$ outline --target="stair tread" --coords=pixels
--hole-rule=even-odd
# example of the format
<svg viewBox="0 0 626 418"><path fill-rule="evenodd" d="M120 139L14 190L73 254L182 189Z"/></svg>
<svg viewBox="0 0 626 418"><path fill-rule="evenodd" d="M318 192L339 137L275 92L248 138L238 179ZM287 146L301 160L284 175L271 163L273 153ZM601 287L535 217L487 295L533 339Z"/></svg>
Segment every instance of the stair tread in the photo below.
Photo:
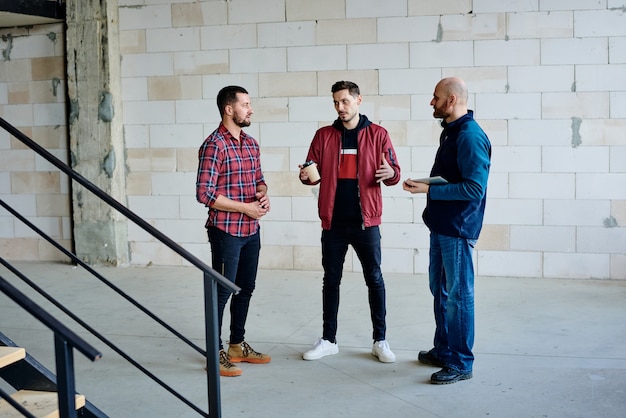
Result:
<svg viewBox="0 0 626 418"><path fill-rule="evenodd" d="M10 347L0 346L0 368L1 368L18 361L25 358L26 353L24 348L18 347Z"/></svg>
<svg viewBox="0 0 626 418"><path fill-rule="evenodd" d="M10 396L34 415L43 418L59 418L58 403L58 396L56 392L37 391L25 390L21 390ZM9 403L4 400L0 400L0 418L4 418L21 417L22 415L17 412ZM77 394L75 398L76 400L76 410L85 406L85 399L84 395Z"/></svg>

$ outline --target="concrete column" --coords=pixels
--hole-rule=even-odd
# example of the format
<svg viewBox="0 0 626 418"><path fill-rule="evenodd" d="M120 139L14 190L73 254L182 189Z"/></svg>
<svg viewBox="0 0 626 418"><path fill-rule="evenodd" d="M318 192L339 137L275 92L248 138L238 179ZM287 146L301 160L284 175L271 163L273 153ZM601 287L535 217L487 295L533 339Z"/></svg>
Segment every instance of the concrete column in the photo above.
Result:
<svg viewBox="0 0 626 418"><path fill-rule="evenodd" d="M125 167L121 103L119 35L118 26L118 0L66 0L66 14L67 32L66 36L67 86L69 101L69 127L71 163L75 170L121 203L126 205L125 184ZM93 264L104 263L116 265L129 262L129 251L127 233L127 219L74 181L72 191L74 240L77 255L86 262Z"/></svg>

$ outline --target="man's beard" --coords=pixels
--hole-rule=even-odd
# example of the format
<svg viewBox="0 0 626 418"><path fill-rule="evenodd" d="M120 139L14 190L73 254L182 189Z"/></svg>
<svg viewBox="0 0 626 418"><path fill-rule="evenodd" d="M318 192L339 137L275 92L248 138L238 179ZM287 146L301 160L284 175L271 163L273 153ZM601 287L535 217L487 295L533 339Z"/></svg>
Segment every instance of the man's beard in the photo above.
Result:
<svg viewBox="0 0 626 418"><path fill-rule="evenodd" d="M245 119L246 118L239 118L237 117L233 119L234 123L241 128L250 126L251 122L250 121Z"/></svg>

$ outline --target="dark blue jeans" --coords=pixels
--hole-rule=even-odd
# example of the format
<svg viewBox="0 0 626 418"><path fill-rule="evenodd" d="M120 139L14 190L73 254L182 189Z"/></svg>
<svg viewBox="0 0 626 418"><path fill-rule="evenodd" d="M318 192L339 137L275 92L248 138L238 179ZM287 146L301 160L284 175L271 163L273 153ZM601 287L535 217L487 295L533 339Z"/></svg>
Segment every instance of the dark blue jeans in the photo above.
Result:
<svg viewBox="0 0 626 418"><path fill-rule="evenodd" d="M245 335L245 326L251 297L255 287L260 248L260 232L248 237L238 237L230 235L214 227L208 227L208 234L212 255L212 268L242 289L237 295L232 295L230 306L231 321L229 343L234 344L243 342ZM218 321L220 336L220 349L222 349L221 331L225 306L232 293L218 284L217 288L218 298Z"/></svg>
<svg viewBox="0 0 626 418"><path fill-rule="evenodd" d="M356 227L334 227L329 230L323 230L321 239L322 251L322 264L324 269L323 288L323 338L334 343L337 331L337 322L340 294L340 286L345 258L349 244L352 246L361 263L366 284L368 288L368 293L374 341L385 340L386 322L385 286L380 266L381 262L380 232L378 226L363 229L357 225Z"/></svg>
<svg viewBox="0 0 626 418"><path fill-rule="evenodd" d="M434 342L434 354L448 366L462 373L472 372L474 357L472 350L474 339L474 272L472 254L476 240L461 238L451 237L431 232L430 239L430 264L429 269L430 289L434 299L434 312L436 327Z"/></svg>

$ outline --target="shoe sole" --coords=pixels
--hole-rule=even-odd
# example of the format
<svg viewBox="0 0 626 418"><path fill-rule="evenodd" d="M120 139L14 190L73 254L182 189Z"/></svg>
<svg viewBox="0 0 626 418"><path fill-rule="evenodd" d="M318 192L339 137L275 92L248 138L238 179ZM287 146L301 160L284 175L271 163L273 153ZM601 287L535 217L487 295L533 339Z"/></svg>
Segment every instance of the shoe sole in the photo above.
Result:
<svg viewBox="0 0 626 418"><path fill-rule="evenodd" d="M458 382L458 381L467 380L471 379L473 377L472 373L467 375L463 375L455 379L452 379L448 381L444 381L432 380L431 378L430 383L432 384L439 385L452 384Z"/></svg>
<svg viewBox="0 0 626 418"><path fill-rule="evenodd" d="M386 358L382 358L378 356L378 355L373 352L371 354L381 362L386 363L394 363L396 360L396 358L390 359Z"/></svg>
<svg viewBox="0 0 626 418"><path fill-rule="evenodd" d="M302 355L303 360L311 361L313 360L317 360L327 356L338 354L338 351L330 353L325 353L321 355L313 356L307 356L306 353Z"/></svg>
<svg viewBox="0 0 626 418"><path fill-rule="evenodd" d="M235 377L240 376L242 375L242 371L232 372L224 372L220 371L220 376L227 377Z"/></svg>
<svg viewBox="0 0 626 418"><path fill-rule="evenodd" d="M260 359L242 358L230 357L230 359L229 359L231 363L242 363L242 362L254 364L266 364L270 362L272 358L266 359Z"/></svg>

